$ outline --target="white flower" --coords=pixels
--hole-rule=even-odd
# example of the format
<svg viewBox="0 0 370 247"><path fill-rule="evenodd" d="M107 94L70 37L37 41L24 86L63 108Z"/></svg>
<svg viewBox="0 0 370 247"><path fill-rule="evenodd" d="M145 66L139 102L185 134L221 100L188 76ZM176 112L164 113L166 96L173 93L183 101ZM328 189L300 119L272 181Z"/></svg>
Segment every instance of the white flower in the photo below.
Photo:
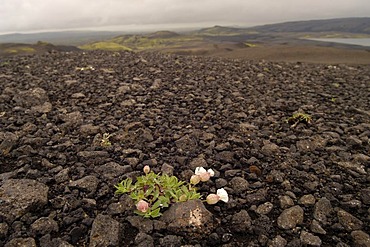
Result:
<svg viewBox="0 0 370 247"><path fill-rule="evenodd" d="M201 181L204 182L208 181L210 178L210 177L214 176L214 171L212 169L208 169L206 172L205 168L201 167L196 167L195 171L195 175L198 175L199 176Z"/></svg>
<svg viewBox="0 0 370 247"><path fill-rule="evenodd" d="M208 169L207 172L211 175L209 176L213 177L215 173L214 172L212 169Z"/></svg>
<svg viewBox="0 0 370 247"><path fill-rule="evenodd" d="M202 167L196 167L195 171L195 175L199 175L203 173L204 173L208 172Z"/></svg>
<svg viewBox="0 0 370 247"><path fill-rule="evenodd" d="M217 194L219 197L219 199L227 203L229 200L228 194L226 190L223 188L217 190Z"/></svg>
<svg viewBox="0 0 370 247"><path fill-rule="evenodd" d="M209 194L206 199L207 203L210 204L216 204L218 201L222 200L220 201L228 202L229 200L228 194L226 190L222 188L217 190L217 194Z"/></svg>

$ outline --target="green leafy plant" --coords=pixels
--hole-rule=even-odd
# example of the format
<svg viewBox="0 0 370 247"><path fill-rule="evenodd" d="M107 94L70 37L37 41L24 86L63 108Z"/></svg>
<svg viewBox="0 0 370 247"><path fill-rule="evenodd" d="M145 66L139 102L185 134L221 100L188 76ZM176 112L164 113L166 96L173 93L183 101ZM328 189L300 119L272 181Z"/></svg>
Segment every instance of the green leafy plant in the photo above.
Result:
<svg viewBox="0 0 370 247"><path fill-rule="evenodd" d="M291 127L295 127L297 124L301 123L310 124L312 120L312 117L309 115L304 113L298 112L300 113L295 113L285 121L293 126Z"/></svg>
<svg viewBox="0 0 370 247"><path fill-rule="evenodd" d="M214 171L211 169L206 170L202 167L198 167L195 169L195 173L191 178L189 183L183 181L179 181L177 177L164 174L156 174L150 171L150 167L145 165L144 170L145 175L137 177L137 181L133 185L133 179L127 178L115 186L116 190L115 194L120 194L129 193L131 198L136 202L136 210L134 212L146 218L153 218L161 216L162 214L160 209L168 207L173 203L189 201L190 200L200 199L201 195L194 186L200 182L207 182L210 178L214 176ZM228 202L229 198L226 190L222 188L217 190L217 194L209 194L205 201L209 204L215 204L220 201Z"/></svg>
<svg viewBox="0 0 370 247"><path fill-rule="evenodd" d="M137 181L133 183L132 179L128 178L115 186L116 190L116 194L120 194L129 193L131 198L136 202L136 208L135 213L146 218L153 217L151 218L159 217L161 214L160 210L170 206L170 204L178 202L184 202L189 200L200 199L201 195L197 192L195 187L191 184L183 181L179 181L177 177L164 174L156 174L153 172L148 172L148 168L145 175L137 177Z"/></svg>

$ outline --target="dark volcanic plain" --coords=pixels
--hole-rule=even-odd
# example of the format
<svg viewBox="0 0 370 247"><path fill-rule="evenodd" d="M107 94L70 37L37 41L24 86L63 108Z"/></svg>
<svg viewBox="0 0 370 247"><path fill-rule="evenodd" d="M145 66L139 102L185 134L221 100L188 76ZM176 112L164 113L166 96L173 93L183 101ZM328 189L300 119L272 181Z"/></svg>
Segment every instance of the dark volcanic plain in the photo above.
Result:
<svg viewBox="0 0 370 247"><path fill-rule="evenodd" d="M255 61L143 53L94 51L90 52L50 52L46 54L1 58L0 66L0 246L263 246L370 246L370 99L370 70L369 65L319 64ZM204 197L222 186L229 192L230 202L204 206L213 214L209 222L197 229L169 226L164 219L144 220L133 213L133 204L127 196L116 196L114 185L125 178L140 175L144 165L150 165L155 172L165 171L187 180L197 165L215 170L215 177L199 187ZM294 127L286 121L294 112L304 112L312 117L311 124L299 123ZM100 146L103 133L111 134L111 147Z"/></svg>

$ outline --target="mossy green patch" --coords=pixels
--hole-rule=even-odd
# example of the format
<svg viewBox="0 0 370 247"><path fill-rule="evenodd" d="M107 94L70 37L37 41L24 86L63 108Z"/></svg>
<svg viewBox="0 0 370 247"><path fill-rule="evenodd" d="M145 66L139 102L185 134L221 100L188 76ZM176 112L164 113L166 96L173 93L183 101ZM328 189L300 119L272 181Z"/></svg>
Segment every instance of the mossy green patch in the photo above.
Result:
<svg viewBox="0 0 370 247"><path fill-rule="evenodd" d="M35 49L31 47L11 47L13 48L8 48L4 50L6 54L7 53L9 54L26 53L34 53L35 51Z"/></svg>
<svg viewBox="0 0 370 247"><path fill-rule="evenodd" d="M252 43L248 43L246 42L244 43L246 47L256 47L257 45Z"/></svg>
<svg viewBox="0 0 370 247"><path fill-rule="evenodd" d="M132 50L128 47L114 42L106 41L108 42L97 42L80 46L79 48L81 49L88 50L97 50L116 51L128 51Z"/></svg>
<svg viewBox="0 0 370 247"><path fill-rule="evenodd" d="M125 50L133 50L138 51L156 49L169 48L176 47L180 47L189 43L190 42L199 41L203 40L203 38L195 36L175 35L171 36L167 36L160 37L160 35L123 35L111 39L104 42L99 42L83 45L78 48L89 50L95 50L97 49L114 51Z"/></svg>

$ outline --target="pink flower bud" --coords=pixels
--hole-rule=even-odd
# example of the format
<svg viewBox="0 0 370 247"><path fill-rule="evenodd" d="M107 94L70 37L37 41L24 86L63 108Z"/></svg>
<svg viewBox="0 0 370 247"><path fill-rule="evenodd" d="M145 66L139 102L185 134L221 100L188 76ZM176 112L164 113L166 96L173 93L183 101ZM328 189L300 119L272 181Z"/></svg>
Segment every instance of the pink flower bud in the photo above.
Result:
<svg viewBox="0 0 370 247"><path fill-rule="evenodd" d="M143 170L145 174L148 174L150 172L150 168L147 164L146 166L144 166Z"/></svg>
<svg viewBox="0 0 370 247"><path fill-rule="evenodd" d="M192 175L190 179L190 183L194 185L198 184L199 183L201 179L199 175Z"/></svg>
<svg viewBox="0 0 370 247"><path fill-rule="evenodd" d="M149 203L145 202L147 201L141 200L136 204L136 206L137 210L144 213L148 211L147 210L149 209Z"/></svg>
<svg viewBox="0 0 370 247"><path fill-rule="evenodd" d="M207 203L210 204L216 204L220 199L220 197L218 195L214 194L209 194L206 199Z"/></svg>

